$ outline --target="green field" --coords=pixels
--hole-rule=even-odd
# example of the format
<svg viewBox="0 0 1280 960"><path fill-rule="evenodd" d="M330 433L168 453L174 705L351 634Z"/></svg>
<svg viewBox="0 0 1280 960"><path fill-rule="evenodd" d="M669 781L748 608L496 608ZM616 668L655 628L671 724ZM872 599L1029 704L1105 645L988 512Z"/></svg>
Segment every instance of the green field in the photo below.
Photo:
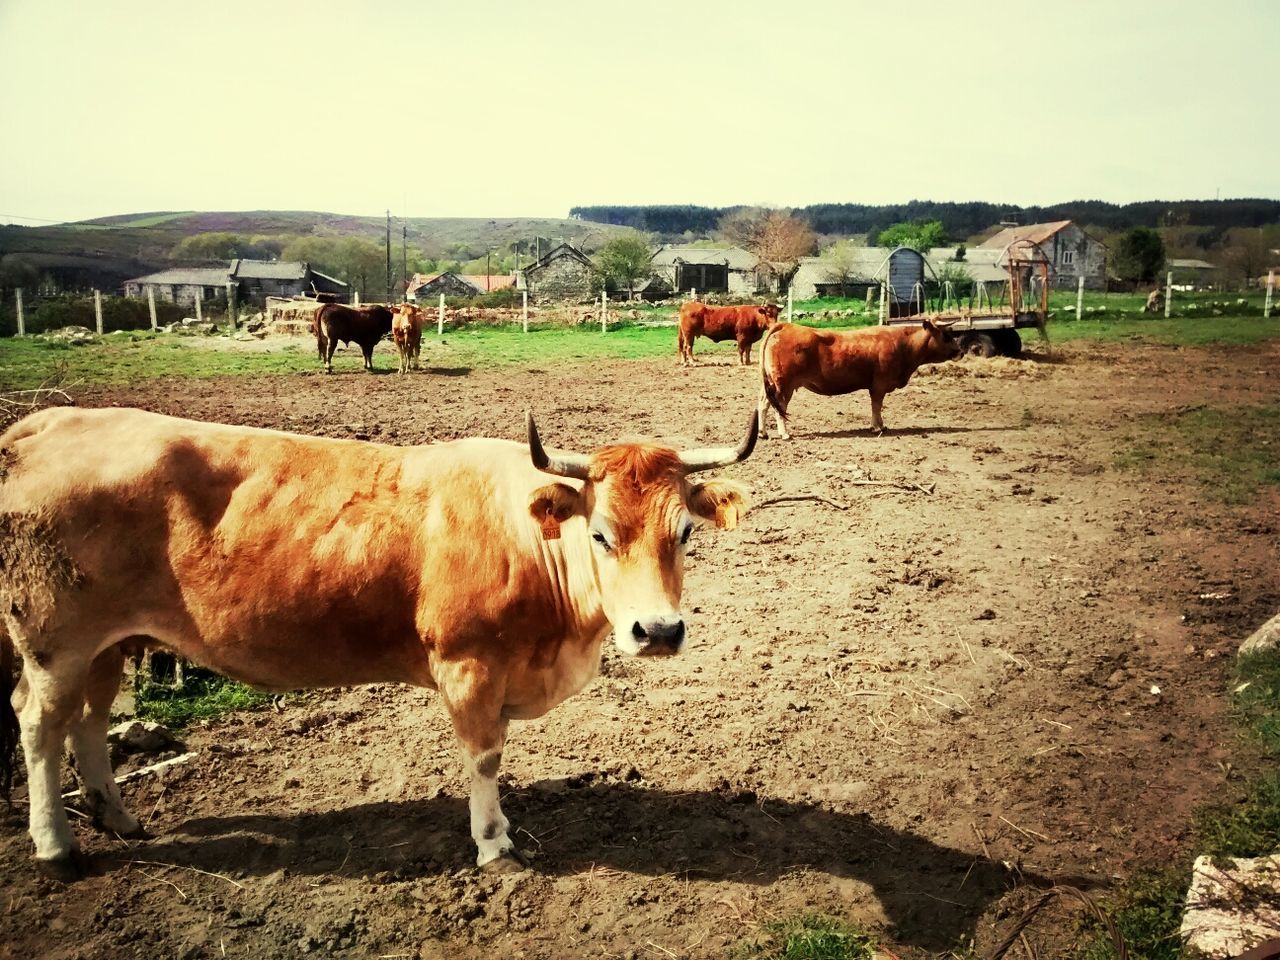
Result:
<svg viewBox="0 0 1280 960"><path fill-rule="evenodd" d="M82 347L36 337L0 339L0 392L31 388L50 383L124 383L158 377L212 377L220 375L314 373L319 369L312 341L305 337L242 343L221 337L190 337L144 332L119 332ZM527 336L517 327L478 327L447 331L441 339L429 332L424 338L423 360L424 368L473 369L493 366L584 363L599 359L671 358L675 362L675 333L672 327L623 323L602 334L597 327L533 328ZM1280 318L1236 317L1151 319L1108 314L1104 320L1052 321L1049 330L1052 342L1092 340L1113 341L1130 339L1177 345L1248 344L1280 336ZM866 326L871 317L806 317L804 323L833 327ZM335 357L335 371L351 373L362 369L358 351L349 346ZM732 343L713 344L699 339L695 355L732 357L736 349ZM392 368L396 360L383 348L376 361L382 369ZM1024 341L1033 348L1039 341L1034 331L1024 331Z"/></svg>

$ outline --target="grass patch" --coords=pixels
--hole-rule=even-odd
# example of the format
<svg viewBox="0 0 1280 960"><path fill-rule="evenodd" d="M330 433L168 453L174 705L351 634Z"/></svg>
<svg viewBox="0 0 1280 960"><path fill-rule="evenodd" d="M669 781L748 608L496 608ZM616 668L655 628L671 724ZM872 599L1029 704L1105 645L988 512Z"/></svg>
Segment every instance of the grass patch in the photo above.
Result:
<svg viewBox="0 0 1280 960"><path fill-rule="evenodd" d="M1109 317L1102 319L1087 318L1080 320L1055 318L1047 325L1052 342L1087 340L1110 342L1129 340L1147 340L1161 344L1185 346L1226 345L1248 345L1280 336L1280 317L1264 319L1259 316L1195 317L1173 318Z"/></svg>
<svg viewBox="0 0 1280 960"><path fill-rule="evenodd" d="M182 685L177 687L140 679L135 688L135 713L138 718L153 721L175 730L199 721L215 719L230 712L263 709L271 702L272 696L255 690L238 682L199 668L187 667Z"/></svg>
<svg viewBox="0 0 1280 960"><path fill-rule="evenodd" d="M1186 411L1171 417L1165 414L1143 417L1141 432L1129 436L1129 446L1116 455L1114 462L1119 469L1154 471L1172 475L1189 468L1202 485L1207 496L1223 502L1236 504L1248 502L1263 486L1280 486L1280 406L1205 408Z"/></svg>
<svg viewBox="0 0 1280 960"><path fill-rule="evenodd" d="M870 960L874 956L872 939L864 932L837 919L817 914L808 914L782 922L768 924L762 927L754 942L744 945L737 953L738 959L761 958L765 960Z"/></svg>
<svg viewBox="0 0 1280 960"><path fill-rule="evenodd" d="M1125 890L1103 907L1110 914L1128 949L1130 957L1145 960L1179 960L1182 956L1182 942L1179 932L1185 896L1190 884L1190 863L1183 868L1143 872L1130 879ZM1094 921L1089 921L1093 934L1081 953L1083 960L1113 960L1117 955L1110 938Z"/></svg>

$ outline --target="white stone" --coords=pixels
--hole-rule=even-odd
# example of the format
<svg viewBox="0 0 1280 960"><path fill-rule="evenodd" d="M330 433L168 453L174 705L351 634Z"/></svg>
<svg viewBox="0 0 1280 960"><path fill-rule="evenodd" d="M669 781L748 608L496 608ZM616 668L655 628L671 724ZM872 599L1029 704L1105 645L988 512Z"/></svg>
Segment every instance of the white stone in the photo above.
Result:
<svg viewBox="0 0 1280 960"><path fill-rule="evenodd" d="M1277 614L1265 623L1242 643L1238 653L1242 655L1273 649L1280 647L1280 614Z"/></svg>
<svg viewBox="0 0 1280 960"><path fill-rule="evenodd" d="M138 720L131 720L120 724L108 731L108 741L119 742L131 751L147 753L157 752L174 744L174 737L168 729L155 722Z"/></svg>
<svg viewBox="0 0 1280 960"><path fill-rule="evenodd" d="M1222 867L1215 866L1211 857L1201 856L1196 859L1180 932L1187 946L1214 960L1232 958L1274 937L1280 937L1280 855L1252 859L1221 858Z"/></svg>

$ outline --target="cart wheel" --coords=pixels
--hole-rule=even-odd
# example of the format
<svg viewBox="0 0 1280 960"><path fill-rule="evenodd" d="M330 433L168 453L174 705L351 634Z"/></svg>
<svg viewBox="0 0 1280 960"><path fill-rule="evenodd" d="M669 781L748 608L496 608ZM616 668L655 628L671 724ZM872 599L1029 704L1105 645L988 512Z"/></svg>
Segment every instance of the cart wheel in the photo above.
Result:
<svg viewBox="0 0 1280 960"><path fill-rule="evenodd" d="M1016 329L1007 329L996 332L996 346L1001 354L1013 358L1021 357L1023 345L1021 338Z"/></svg>
<svg viewBox="0 0 1280 960"><path fill-rule="evenodd" d="M996 354L996 344L990 335L983 333L971 333L966 335L963 345L964 353L969 356L989 358Z"/></svg>

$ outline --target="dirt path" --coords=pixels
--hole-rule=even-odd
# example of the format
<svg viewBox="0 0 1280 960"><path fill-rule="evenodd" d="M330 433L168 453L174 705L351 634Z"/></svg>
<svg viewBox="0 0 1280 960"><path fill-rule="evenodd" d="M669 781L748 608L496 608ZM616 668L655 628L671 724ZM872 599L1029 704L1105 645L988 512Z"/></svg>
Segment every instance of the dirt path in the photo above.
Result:
<svg viewBox="0 0 1280 960"><path fill-rule="evenodd" d="M1210 505L1190 476L1150 479L1112 467L1119 437L1141 413L1280 401L1275 344L1245 349L1184 350L1138 346L1070 347L1052 361L964 361L922 376L886 401L887 436L869 436L867 397L796 399L791 443L769 441L734 471L760 501L801 494L827 498L761 506L734 534L697 533L685 589L692 644L677 661L641 663L606 653L602 678L544 719L515 727L505 759L504 806L535 866L517 877L481 877L472 870L464 785L445 715L429 694L388 686L305 696L280 713L245 714L189 733L193 762L127 787L127 801L149 821L155 840L133 846L81 831L98 874L67 889L36 878L16 804L0 836L0 957L427 957L722 956L760 921L810 910L828 911L878 927L907 956L945 950L972 936L987 944L1028 881L1103 884L1141 863L1166 861L1186 839L1192 807L1222 788L1231 735L1222 698L1234 645L1280 605L1276 493L1245 509ZM129 404L177 414L406 444L476 434L520 437L524 407L535 405L548 444L582 448L636 434L688 445L734 442L755 399L754 371L717 363L683 371L667 360L403 377L360 374L166 382L86 393L86 405ZM932 494L852 483L869 477L933 487Z"/></svg>

